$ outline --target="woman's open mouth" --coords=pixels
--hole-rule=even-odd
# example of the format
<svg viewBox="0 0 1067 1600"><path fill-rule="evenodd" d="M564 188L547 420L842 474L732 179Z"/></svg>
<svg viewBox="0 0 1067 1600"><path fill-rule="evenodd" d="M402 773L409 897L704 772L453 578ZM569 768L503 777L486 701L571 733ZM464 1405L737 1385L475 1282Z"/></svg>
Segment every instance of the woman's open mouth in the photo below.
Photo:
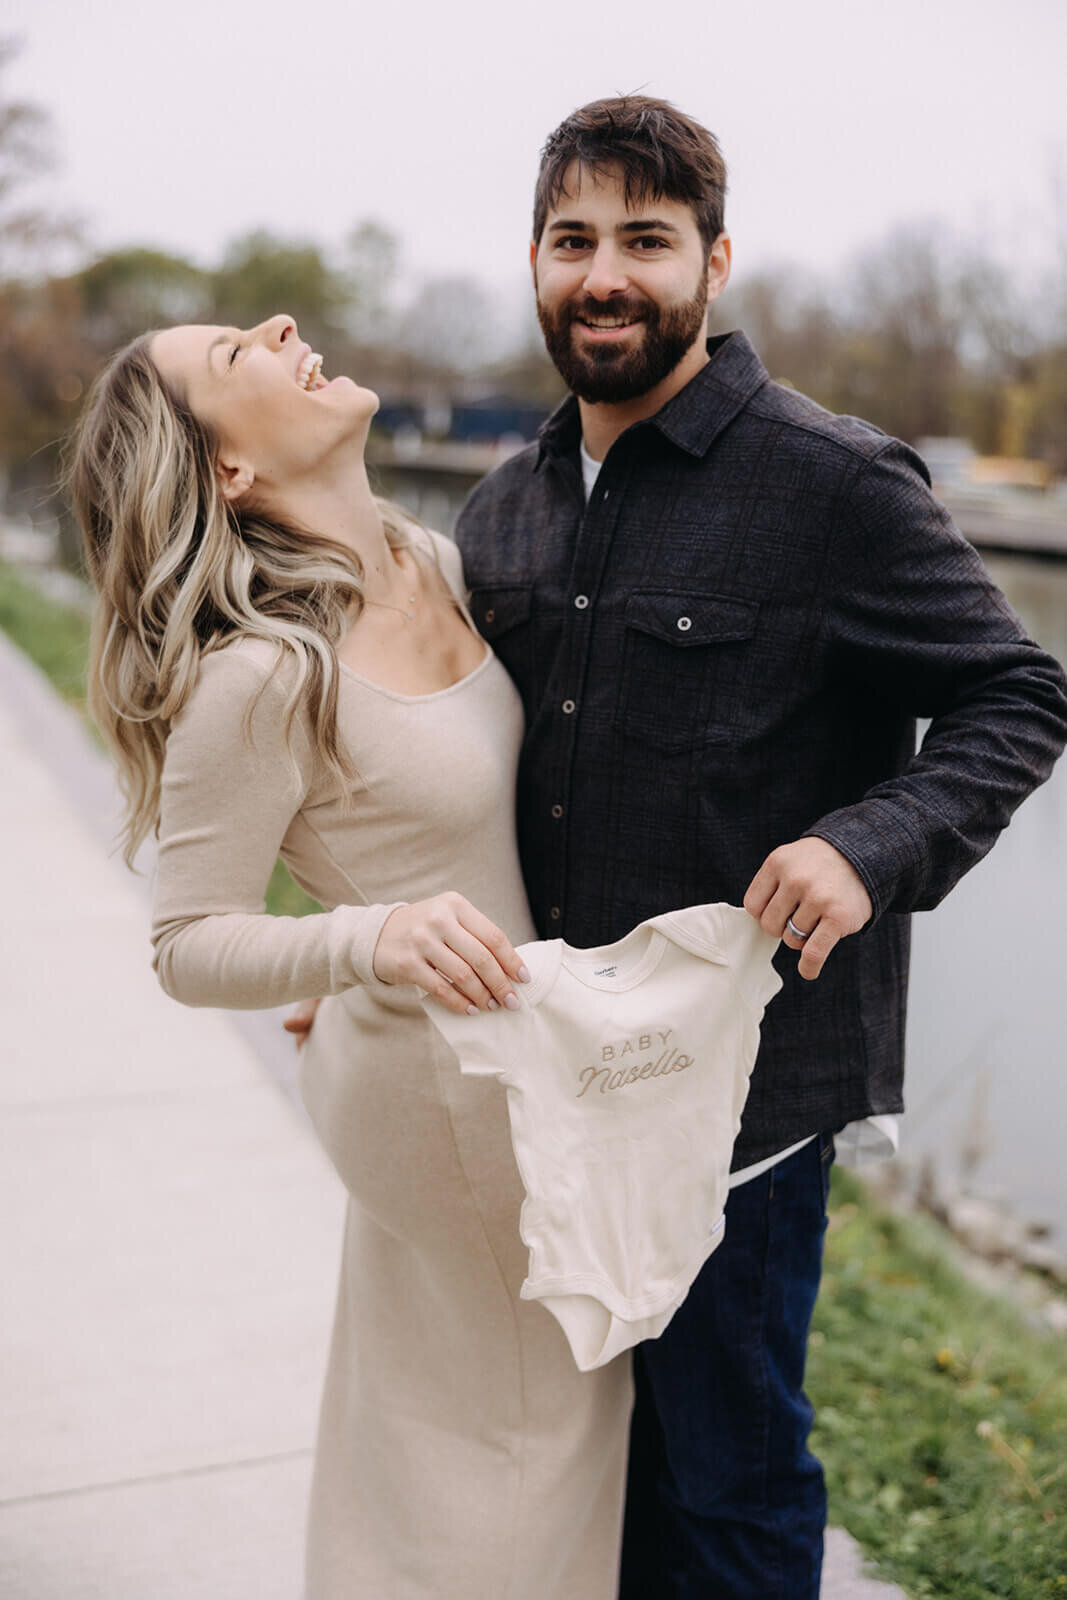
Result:
<svg viewBox="0 0 1067 1600"><path fill-rule="evenodd" d="M309 351L302 359L297 370L295 380L298 386L308 392L327 386L322 376L323 357L315 351Z"/></svg>

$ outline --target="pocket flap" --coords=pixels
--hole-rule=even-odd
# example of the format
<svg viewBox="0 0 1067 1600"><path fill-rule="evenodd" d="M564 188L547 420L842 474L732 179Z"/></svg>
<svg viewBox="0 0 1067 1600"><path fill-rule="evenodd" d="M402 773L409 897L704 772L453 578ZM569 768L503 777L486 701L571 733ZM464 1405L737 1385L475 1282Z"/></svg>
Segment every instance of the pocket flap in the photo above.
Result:
<svg viewBox="0 0 1067 1600"><path fill-rule="evenodd" d="M529 619L532 606L532 586L528 584L475 589L472 593L470 605L471 614L479 630L487 640L492 640Z"/></svg>
<svg viewBox="0 0 1067 1600"><path fill-rule="evenodd" d="M679 589L672 591L636 591L629 598L626 610L626 625L675 646L706 645L749 638L754 632L759 609L757 602L716 595L698 594Z"/></svg>

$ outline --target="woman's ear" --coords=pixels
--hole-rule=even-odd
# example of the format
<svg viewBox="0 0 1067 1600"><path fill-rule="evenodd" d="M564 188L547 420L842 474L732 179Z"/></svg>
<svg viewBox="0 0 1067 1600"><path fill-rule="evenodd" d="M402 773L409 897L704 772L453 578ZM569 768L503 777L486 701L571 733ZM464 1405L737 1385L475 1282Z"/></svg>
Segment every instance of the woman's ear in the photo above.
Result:
<svg viewBox="0 0 1067 1600"><path fill-rule="evenodd" d="M253 484L255 476L253 469L247 462L237 460L227 461L220 458L217 464L217 474L222 495L228 501L235 501L247 492Z"/></svg>

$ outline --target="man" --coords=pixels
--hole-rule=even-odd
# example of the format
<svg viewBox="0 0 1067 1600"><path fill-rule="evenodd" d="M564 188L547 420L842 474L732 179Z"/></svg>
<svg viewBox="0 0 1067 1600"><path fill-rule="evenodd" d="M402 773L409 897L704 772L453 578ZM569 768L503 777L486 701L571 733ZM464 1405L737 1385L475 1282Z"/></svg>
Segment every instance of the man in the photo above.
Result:
<svg viewBox="0 0 1067 1600"><path fill-rule="evenodd" d="M525 702L527 732L519 779L519 835L528 891L540 934L581 946L613 942L649 915L698 902L739 902L786 946L776 959L785 987L769 1008L735 1157L726 1235L663 1336L635 1352L636 1394L621 1592L625 1599L814 1600L819 1590L825 1498L821 1469L805 1446L812 1413L802 1390L806 1340L819 1279L832 1135L849 1122L900 1111L909 911L932 907L987 850L1024 796L1047 776L1067 736L1064 674L1032 642L929 490L924 465L906 446L773 383L741 333L705 340L706 308L728 282L731 243L722 223L726 172L714 137L665 102L638 96L597 102L573 113L547 141L537 184L531 257L539 316L549 352L572 392L529 447L491 475L471 496L457 527L475 619L514 677ZM917 756L914 717L934 719Z"/></svg>

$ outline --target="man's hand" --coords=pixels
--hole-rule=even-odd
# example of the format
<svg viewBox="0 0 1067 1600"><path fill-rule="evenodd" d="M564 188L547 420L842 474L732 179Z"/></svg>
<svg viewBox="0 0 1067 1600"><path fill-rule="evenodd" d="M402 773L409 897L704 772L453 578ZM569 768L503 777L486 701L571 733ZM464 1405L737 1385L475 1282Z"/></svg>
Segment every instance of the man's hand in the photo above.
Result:
<svg viewBox="0 0 1067 1600"><path fill-rule="evenodd" d="M868 893L851 863L829 843L818 838L805 838L775 849L759 868L744 897L743 905L765 931L781 939L788 947L801 952L798 968L800 976L811 981L818 977L829 954L841 938L860 930L871 916L873 908ZM798 938L786 927L788 918L807 938Z"/></svg>
<svg viewBox="0 0 1067 1600"><path fill-rule="evenodd" d="M306 1043L310 1035L321 999L316 998L301 1003L283 1019L283 1028L295 1037L296 1046L299 1051Z"/></svg>

